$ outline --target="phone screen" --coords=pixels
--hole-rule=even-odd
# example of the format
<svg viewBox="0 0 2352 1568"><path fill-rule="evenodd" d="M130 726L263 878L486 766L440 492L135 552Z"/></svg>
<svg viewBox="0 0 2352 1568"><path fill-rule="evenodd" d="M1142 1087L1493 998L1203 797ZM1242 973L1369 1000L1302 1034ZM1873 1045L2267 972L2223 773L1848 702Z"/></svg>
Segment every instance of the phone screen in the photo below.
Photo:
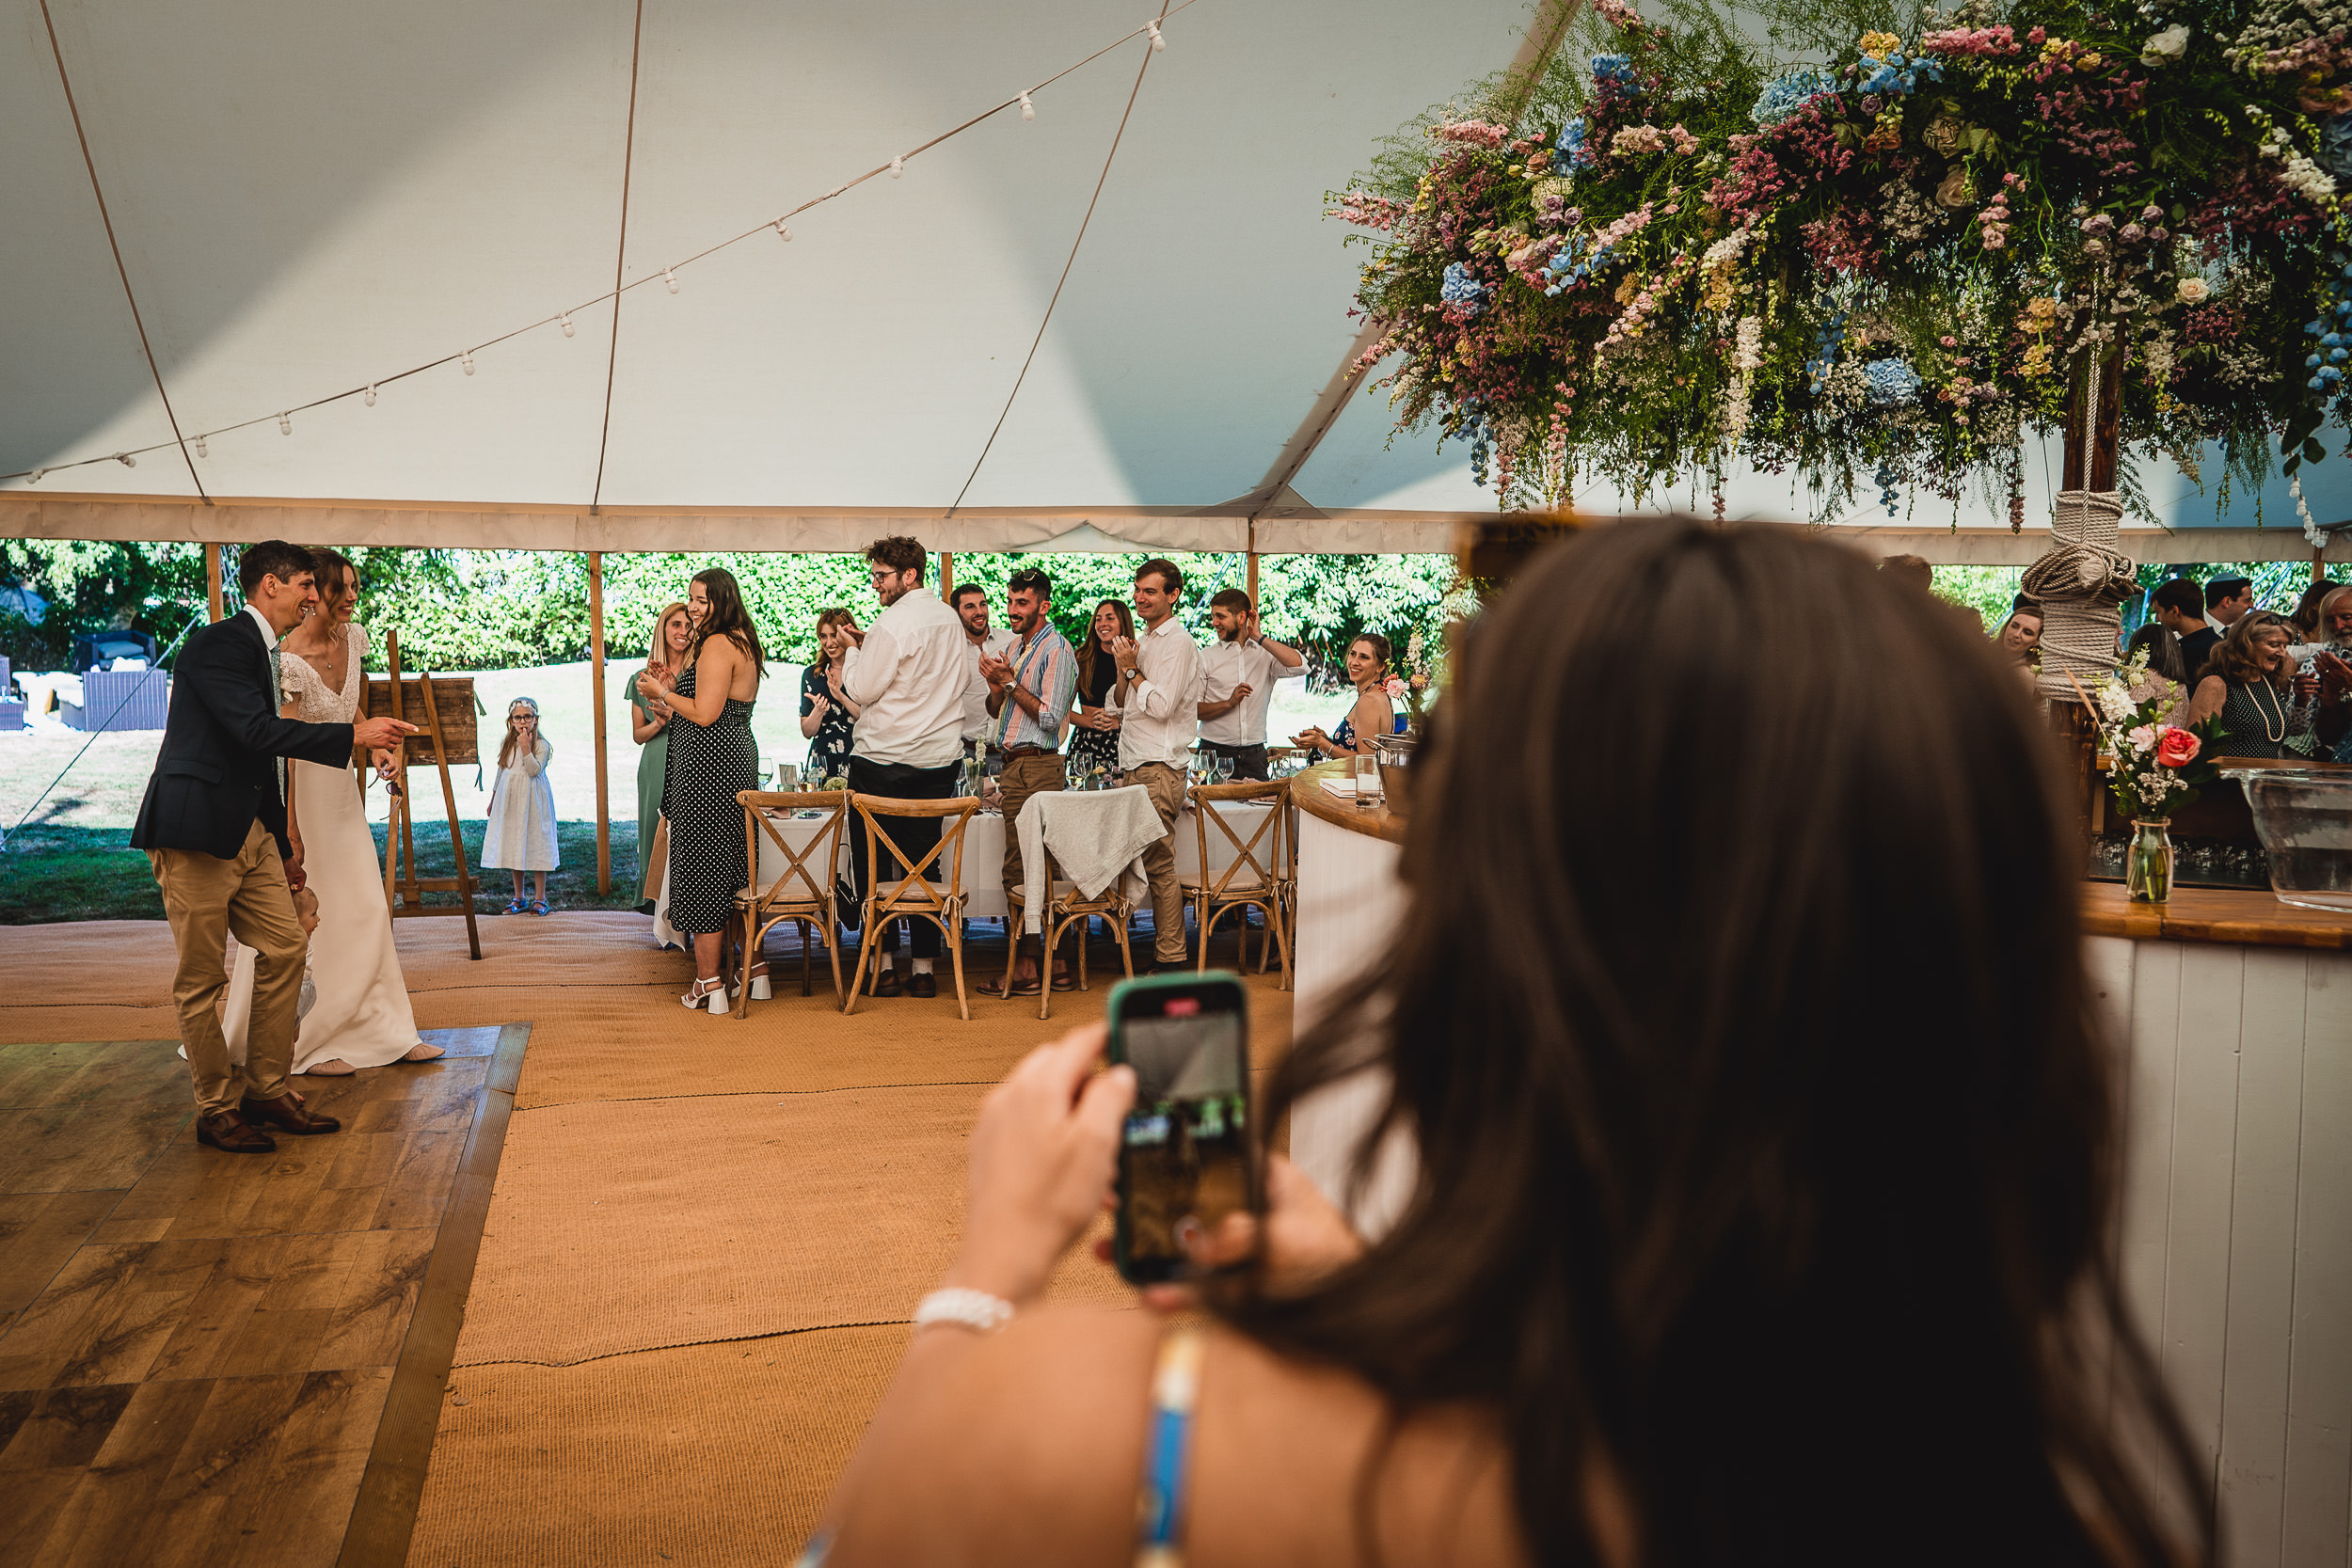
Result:
<svg viewBox="0 0 2352 1568"><path fill-rule="evenodd" d="M1119 1261L1123 1275L1135 1283L1156 1283L1195 1272L1185 1242L1195 1227L1213 1228L1229 1213L1249 1209L1254 1196L1248 1141L1246 999L1234 981L1188 977L1175 984L1144 983L1113 998L1113 1059L1128 1062L1137 1076L1136 1099L1123 1128L1120 1167Z"/></svg>

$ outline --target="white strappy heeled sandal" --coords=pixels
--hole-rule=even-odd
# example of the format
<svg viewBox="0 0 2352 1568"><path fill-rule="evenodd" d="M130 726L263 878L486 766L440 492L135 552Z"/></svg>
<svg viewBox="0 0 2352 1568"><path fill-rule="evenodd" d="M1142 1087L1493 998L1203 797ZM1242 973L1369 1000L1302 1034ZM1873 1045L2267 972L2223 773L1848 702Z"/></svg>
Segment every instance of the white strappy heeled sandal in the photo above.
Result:
<svg viewBox="0 0 2352 1568"><path fill-rule="evenodd" d="M682 1005L690 1010L706 1008L714 1015L726 1013L731 1006L723 979L701 980L697 979L688 993L680 998Z"/></svg>

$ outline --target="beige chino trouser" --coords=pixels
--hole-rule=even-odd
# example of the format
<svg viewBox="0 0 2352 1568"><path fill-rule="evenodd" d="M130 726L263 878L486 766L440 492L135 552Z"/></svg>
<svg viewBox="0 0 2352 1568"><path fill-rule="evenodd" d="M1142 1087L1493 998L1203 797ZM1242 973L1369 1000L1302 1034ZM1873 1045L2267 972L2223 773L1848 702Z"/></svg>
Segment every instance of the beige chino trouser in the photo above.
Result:
<svg viewBox="0 0 2352 1568"><path fill-rule="evenodd" d="M204 1113L235 1112L244 1097L272 1100L287 1092L307 943L293 904L275 837L257 819L237 857L227 860L198 850L156 849L148 851L179 953L173 993L198 1107ZM241 1069L230 1060L217 1006L226 990L225 938L230 932L258 954L246 1063Z"/></svg>
<svg viewBox="0 0 2352 1568"><path fill-rule="evenodd" d="M998 781L1006 827L1003 880L1008 893L1024 888L1025 869L1017 825L1020 813L1026 801L1037 793L1064 790L1066 784L1065 759L1058 753L1050 752L1008 758ZM1049 901L1053 894L1049 882L1047 894Z"/></svg>
<svg viewBox="0 0 2352 1568"><path fill-rule="evenodd" d="M1184 918L1185 901L1180 890L1173 844L1175 826L1186 801L1187 790L1185 773L1165 764L1144 763L1126 770L1127 781L1144 786L1163 824L1165 834L1145 849L1141 857L1149 886L1155 926L1155 960L1162 965L1182 964L1187 958Z"/></svg>

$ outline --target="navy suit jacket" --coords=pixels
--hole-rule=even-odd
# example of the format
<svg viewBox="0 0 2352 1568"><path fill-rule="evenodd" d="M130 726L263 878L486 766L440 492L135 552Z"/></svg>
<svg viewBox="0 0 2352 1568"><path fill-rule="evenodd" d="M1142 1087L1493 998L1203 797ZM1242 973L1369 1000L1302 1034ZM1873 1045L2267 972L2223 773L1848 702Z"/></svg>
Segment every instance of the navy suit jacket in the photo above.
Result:
<svg viewBox="0 0 2352 1568"><path fill-rule="evenodd" d="M275 760L283 756L338 768L349 765L355 739L352 724L312 724L282 718L273 696L268 643L252 615L240 611L191 634L175 663L164 741L130 840L135 848L199 850L230 860L241 853L256 818L273 833L283 855L292 852Z"/></svg>

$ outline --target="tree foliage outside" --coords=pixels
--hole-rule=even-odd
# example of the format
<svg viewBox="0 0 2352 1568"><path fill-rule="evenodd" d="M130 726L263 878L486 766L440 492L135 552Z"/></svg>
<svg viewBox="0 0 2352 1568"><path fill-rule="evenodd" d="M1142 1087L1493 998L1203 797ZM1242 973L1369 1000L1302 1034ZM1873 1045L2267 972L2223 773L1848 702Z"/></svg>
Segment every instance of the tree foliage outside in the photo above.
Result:
<svg viewBox="0 0 2352 1568"><path fill-rule="evenodd" d="M584 659L590 643L587 561L579 553L384 548L350 550L362 578L358 618L377 639L397 632L405 669L505 670ZM167 645L206 603L201 548L194 546L0 540L0 579L23 582L52 602L38 627L0 610L0 650L24 669L63 667L73 633L111 626L136 626ZM606 641L613 657L644 655L662 607L683 597L693 574L715 564L734 572L771 657L796 663L814 657L816 616L826 607L848 606L867 625L880 610L859 555L644 553L604 556ZM1260 604L1265 631L1299 645L1327 675L1340 669L1348 640L1362 630L1382 632L1401 650L1417 632L1430 649L1441 646L1444 622L1459 609L1455 565L1447 556L1261 556ZM1016 553L956 555L955 579L985 586L1000 617L1008 578L1023 566L1039 565L1053 575L1056 623L1076 641L1102 599L1127 599L1145 553ZM1198 638L1211 636L1206 600L1220 589L1247 584L1244 554L1170 554L1185 578L1181 619ZM928 580L938 587L936 556Z"/></svg>

